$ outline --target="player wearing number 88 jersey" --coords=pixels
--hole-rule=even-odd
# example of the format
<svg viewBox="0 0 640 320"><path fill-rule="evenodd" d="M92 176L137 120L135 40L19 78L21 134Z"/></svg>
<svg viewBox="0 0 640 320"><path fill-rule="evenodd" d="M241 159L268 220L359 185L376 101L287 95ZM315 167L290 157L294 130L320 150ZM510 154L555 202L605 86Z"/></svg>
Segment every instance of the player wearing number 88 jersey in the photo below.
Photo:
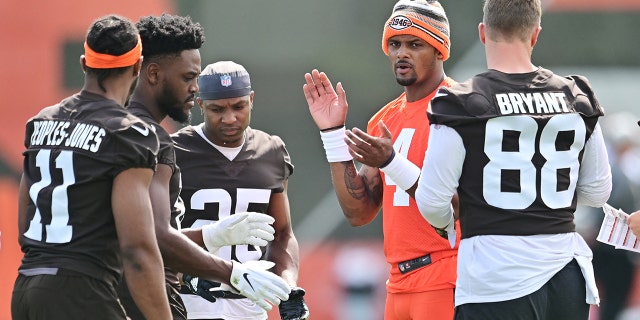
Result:
<svg viewBox="0 0 640 320"><path fill-rule="evenodd" d="M575 230L573 216L577 203L597 207L607 202L611 189L611 175L607 154L598 120L604 114L587 79L580 76L563 77L531 63L531 53L540 31L541 0L485 0L483 22L479 27L480 40L485 46L488 70L450 88L441 88L433 101L428 115L432 130L416 195L420 212L435 227L442 228L448 224L453 213L449 203L454 192L458 192L460 224L462 235L458 259L458 277L455 295L455 320L482 319L538 319L587 320L590 304L599 304L599 299L591 263L592 253L585 241Z"/></svg>
<svg viewBox="0 0 640 320"><path fill-rule="evenodd" d="M585 144L597 129L595 139L600 135L597 120L603 113L586 79L580 76L560 77L545 69L541 69L525 75L512 76L496 71L489 71L457 86L440 90L438 98L434 99L429 117L438 130L443 132L442 126L452 127L462 140L467 157L462 161L465 174L460 176L458 193L462 206L474 208L475 215L460 215L461 223L466 225L461 234L463 238L486 234L522 235L574 232L573 213L577 205L575 194ZM534 82L536 86L522 91L522 83ZM518 111L512 112L501 105L511 104Z"/></svg>

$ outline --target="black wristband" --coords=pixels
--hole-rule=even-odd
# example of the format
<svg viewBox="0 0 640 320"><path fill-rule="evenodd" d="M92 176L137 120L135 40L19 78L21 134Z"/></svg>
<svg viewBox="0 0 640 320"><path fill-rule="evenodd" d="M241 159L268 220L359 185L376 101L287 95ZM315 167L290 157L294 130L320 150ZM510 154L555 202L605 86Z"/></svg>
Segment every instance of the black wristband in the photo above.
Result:
<svg viewBox="0 0 640 320"><path fill-rule="evenodd" d="M383 168L390 164L395 157L395 149L392 149L392 152L388 159L380 166L378 168L382 169Z"/></svg>
<svg viewBox="0 0 640 320"><path fill-rule="evenodd" d="M345 127L345 125L343 124L341 125L328 128L320 129L320 132L326 132L335 130Z"/></svg>

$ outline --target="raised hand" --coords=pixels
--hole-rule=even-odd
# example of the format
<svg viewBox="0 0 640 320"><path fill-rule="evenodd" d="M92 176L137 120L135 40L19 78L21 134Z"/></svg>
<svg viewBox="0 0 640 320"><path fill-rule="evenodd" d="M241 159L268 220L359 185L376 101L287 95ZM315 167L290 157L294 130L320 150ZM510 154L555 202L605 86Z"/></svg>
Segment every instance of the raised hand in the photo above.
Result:
<svg viewBox="0 0 640 320"><path fill-rule="evenodd" d="M303 86L303 90L312 118L320 130L324 129L337 127L345 124L348 107L346 95L341 83L338 83L335 90L334 89L331 82L325 73L315 69L310 73L306 73L305 78L306 82Z"/></svg>

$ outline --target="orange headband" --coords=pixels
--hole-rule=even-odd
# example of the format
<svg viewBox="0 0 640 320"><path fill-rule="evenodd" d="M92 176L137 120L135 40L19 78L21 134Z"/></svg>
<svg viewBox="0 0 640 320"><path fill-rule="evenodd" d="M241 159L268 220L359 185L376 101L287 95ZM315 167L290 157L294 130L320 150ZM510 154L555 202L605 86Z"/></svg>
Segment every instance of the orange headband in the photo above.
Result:
<svg viewBox="0 0 640 320"><path fill-rule="evenodd" d="M129 51L121 55L117 56L106 54L96 52L89 47L86 40L84 44L86 65L89 67L99 69L105 69L127 67L136 63L142 55L142 43L139 35L138 37L138 41L136 46Z"/></svg>

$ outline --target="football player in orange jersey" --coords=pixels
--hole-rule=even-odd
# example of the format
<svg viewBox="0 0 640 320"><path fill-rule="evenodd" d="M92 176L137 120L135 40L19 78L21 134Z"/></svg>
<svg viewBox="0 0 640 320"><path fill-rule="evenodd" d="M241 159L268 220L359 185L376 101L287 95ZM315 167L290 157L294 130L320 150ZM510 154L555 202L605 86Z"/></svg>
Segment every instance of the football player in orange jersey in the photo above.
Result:
<svg viewBox="0 0 640 320"><path fill-rule="evenodd" d="M456 233L452 223L450 230L436 230L423 219L413 198L429 137L429 124L426 114L430 101L440 86L450 86L455 82L445 74L443 64L450 54L449 26L445 11L437 1L416 1L400 0L395 5L391 15L385 24L382 39L382 49L388 56L398 84L404 87L404 92L377 112L369 121L366 133L359 129L346 130L345 123L348 107L345 92L340 82L334 89L326 74L315 70L305 75L306 82L303 89L313 119L319 129L331 170L333 185L344 214L352 226L360 226L371 223L382 208L385 257L390 267L384 320L409 319L452 319L454 311L454 291L456 279L457 247ZM356 167L354 159L363 164L359 171Z"/></svg>

